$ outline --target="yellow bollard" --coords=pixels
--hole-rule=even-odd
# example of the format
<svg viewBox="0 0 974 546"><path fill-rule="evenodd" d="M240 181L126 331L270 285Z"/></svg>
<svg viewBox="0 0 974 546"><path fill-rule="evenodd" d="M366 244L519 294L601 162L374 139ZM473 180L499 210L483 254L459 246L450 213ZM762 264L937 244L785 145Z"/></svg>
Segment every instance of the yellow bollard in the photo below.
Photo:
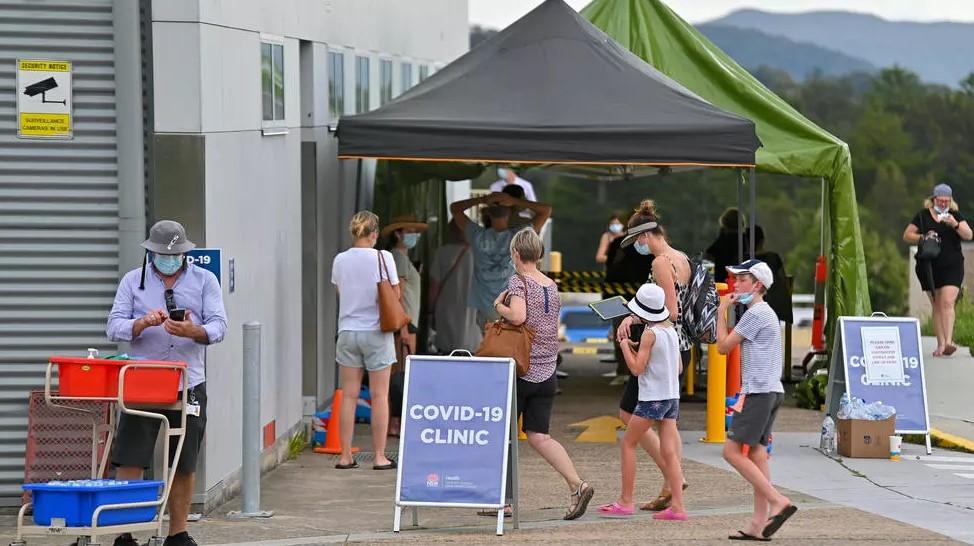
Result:
<svg viewBox="0 0 974 546"><path fill-rule="evenodd" d="M689 364L689 368L685 371L686 375L686 397L693 397L695 393L695 370L697 359L697 346L691 346L691 359Z"/></svg>
<svg viewBox="0 0 974 546"><path fill-rule="evenodd" d="M523 417L519 415L518 420L518 440L522 441L527 439L527 435L523 430Z"/></svg>
<svg viewBox="0 0 974 546"><path fill-rule="evenodd" d="M721 355L717 350L716 344L710 344L708 348L707 393L707 406L706 435L701 441L708 443L724 443L726 439L725 421L726 403L725 395L726 383L726 355ZM729 296L724 294L727 290L727 284L717 282L716 287L722 299Z"/></svg>

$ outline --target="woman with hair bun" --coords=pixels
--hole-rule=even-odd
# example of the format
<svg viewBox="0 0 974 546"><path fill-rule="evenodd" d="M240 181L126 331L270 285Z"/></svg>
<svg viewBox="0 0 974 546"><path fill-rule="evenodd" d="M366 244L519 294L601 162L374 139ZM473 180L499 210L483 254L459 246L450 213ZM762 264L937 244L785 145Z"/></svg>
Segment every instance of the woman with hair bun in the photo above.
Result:
<svg viewBox="0 0 974 546"><path fill-rule="evenodd" d="M379 218L369 210L356 212L349 225L349 230L354 242L349 249L336 255L332 268L332 281L339 296L338 340L336 346L336 359L340 368L340 377L343 394L340 422L342 444L337 469L351 469L359 467L352 455L351 447L354 431L354 418L364 372L368 371L371 400L371 427L374 456L373 470L396 469L396 462L387 458L385 453L389 414L389 386L391 367L397 360L392 332L382 332L380 327L377 284L382 280L388 280L399 294L399 278L393 256L387 251L373 249L379 236Z"/></svg>

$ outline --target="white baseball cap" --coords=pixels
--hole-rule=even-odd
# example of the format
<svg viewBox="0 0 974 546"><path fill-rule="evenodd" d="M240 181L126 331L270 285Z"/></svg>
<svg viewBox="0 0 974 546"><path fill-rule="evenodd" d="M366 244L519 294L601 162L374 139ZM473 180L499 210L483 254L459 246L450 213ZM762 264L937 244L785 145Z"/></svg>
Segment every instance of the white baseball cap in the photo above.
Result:
<svg viewBox="0 0 974 546"><path fill-rule="evenodd" d="M755 259L751 259L735 266L730 266L726 267L727 271L733 274L737 274L748 273L754 276L757 280L761 282L766 289L770 288L774 281L772 272L769 266L763 261Z"/></svg>

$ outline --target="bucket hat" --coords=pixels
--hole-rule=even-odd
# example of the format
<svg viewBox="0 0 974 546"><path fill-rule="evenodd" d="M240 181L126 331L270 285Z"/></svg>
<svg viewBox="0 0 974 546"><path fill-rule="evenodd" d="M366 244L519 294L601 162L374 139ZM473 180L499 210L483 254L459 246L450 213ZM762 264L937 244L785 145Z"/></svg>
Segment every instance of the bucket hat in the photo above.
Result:
<svg viewBox="0 0 974 546"><path fill-rule="evenodd" d="M156 254L167 255L174 255L183 254L191 250L197 246L194 243L188 240L184 227L179 223L171 220L160 220L151 227L149 233L149 237L140 245L145 249Z"/></svg>
<svg viewBox="0 0 974 546"><path fill-rule="evenodd" d="M639 288L635 296L628 302L627 307L630 311L641 318L651 322L657 322L665 320L669 318L670 314L665 305L665 295L663 289L657 285L652 283L646 283Z"/></svg>
<svg viewBox="0 0 974 546"><path fill-rule="evenodd" d="M399 229L410 228L422 232L426 230L428 226L428 224L420 220L414 215L400 215L392 219L391 223L384 227L381 231L381 236L384 237Z"/></svg>
<svg viewBox="0 0 974 546"><path fill-rule="evenodd" d="M773 274L769 266L763 261L755 259L751 259L734 266L726 266L727 271L733 274L737 274L748 273L752 275L764 285L765 289L771 288L774 280Z"/></svg>

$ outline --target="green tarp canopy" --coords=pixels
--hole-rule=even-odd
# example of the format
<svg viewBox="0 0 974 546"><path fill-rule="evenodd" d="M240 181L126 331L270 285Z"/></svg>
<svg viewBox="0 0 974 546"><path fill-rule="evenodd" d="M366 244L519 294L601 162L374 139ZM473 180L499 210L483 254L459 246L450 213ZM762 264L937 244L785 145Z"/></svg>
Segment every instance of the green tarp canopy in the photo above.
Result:
<svg viewBox="0 0 974 546"><path fill-rule="evenodd" d="M825 179L828 226L831 242L828 308L830 326L836 316L861 316L871 311L850 154L847 144L811 122L766 87L660 0L595 0L582 10L582 15L618 42L663 73L719 108L753 120L763 146L757 150L757 170L766 172Z"/></svg>

